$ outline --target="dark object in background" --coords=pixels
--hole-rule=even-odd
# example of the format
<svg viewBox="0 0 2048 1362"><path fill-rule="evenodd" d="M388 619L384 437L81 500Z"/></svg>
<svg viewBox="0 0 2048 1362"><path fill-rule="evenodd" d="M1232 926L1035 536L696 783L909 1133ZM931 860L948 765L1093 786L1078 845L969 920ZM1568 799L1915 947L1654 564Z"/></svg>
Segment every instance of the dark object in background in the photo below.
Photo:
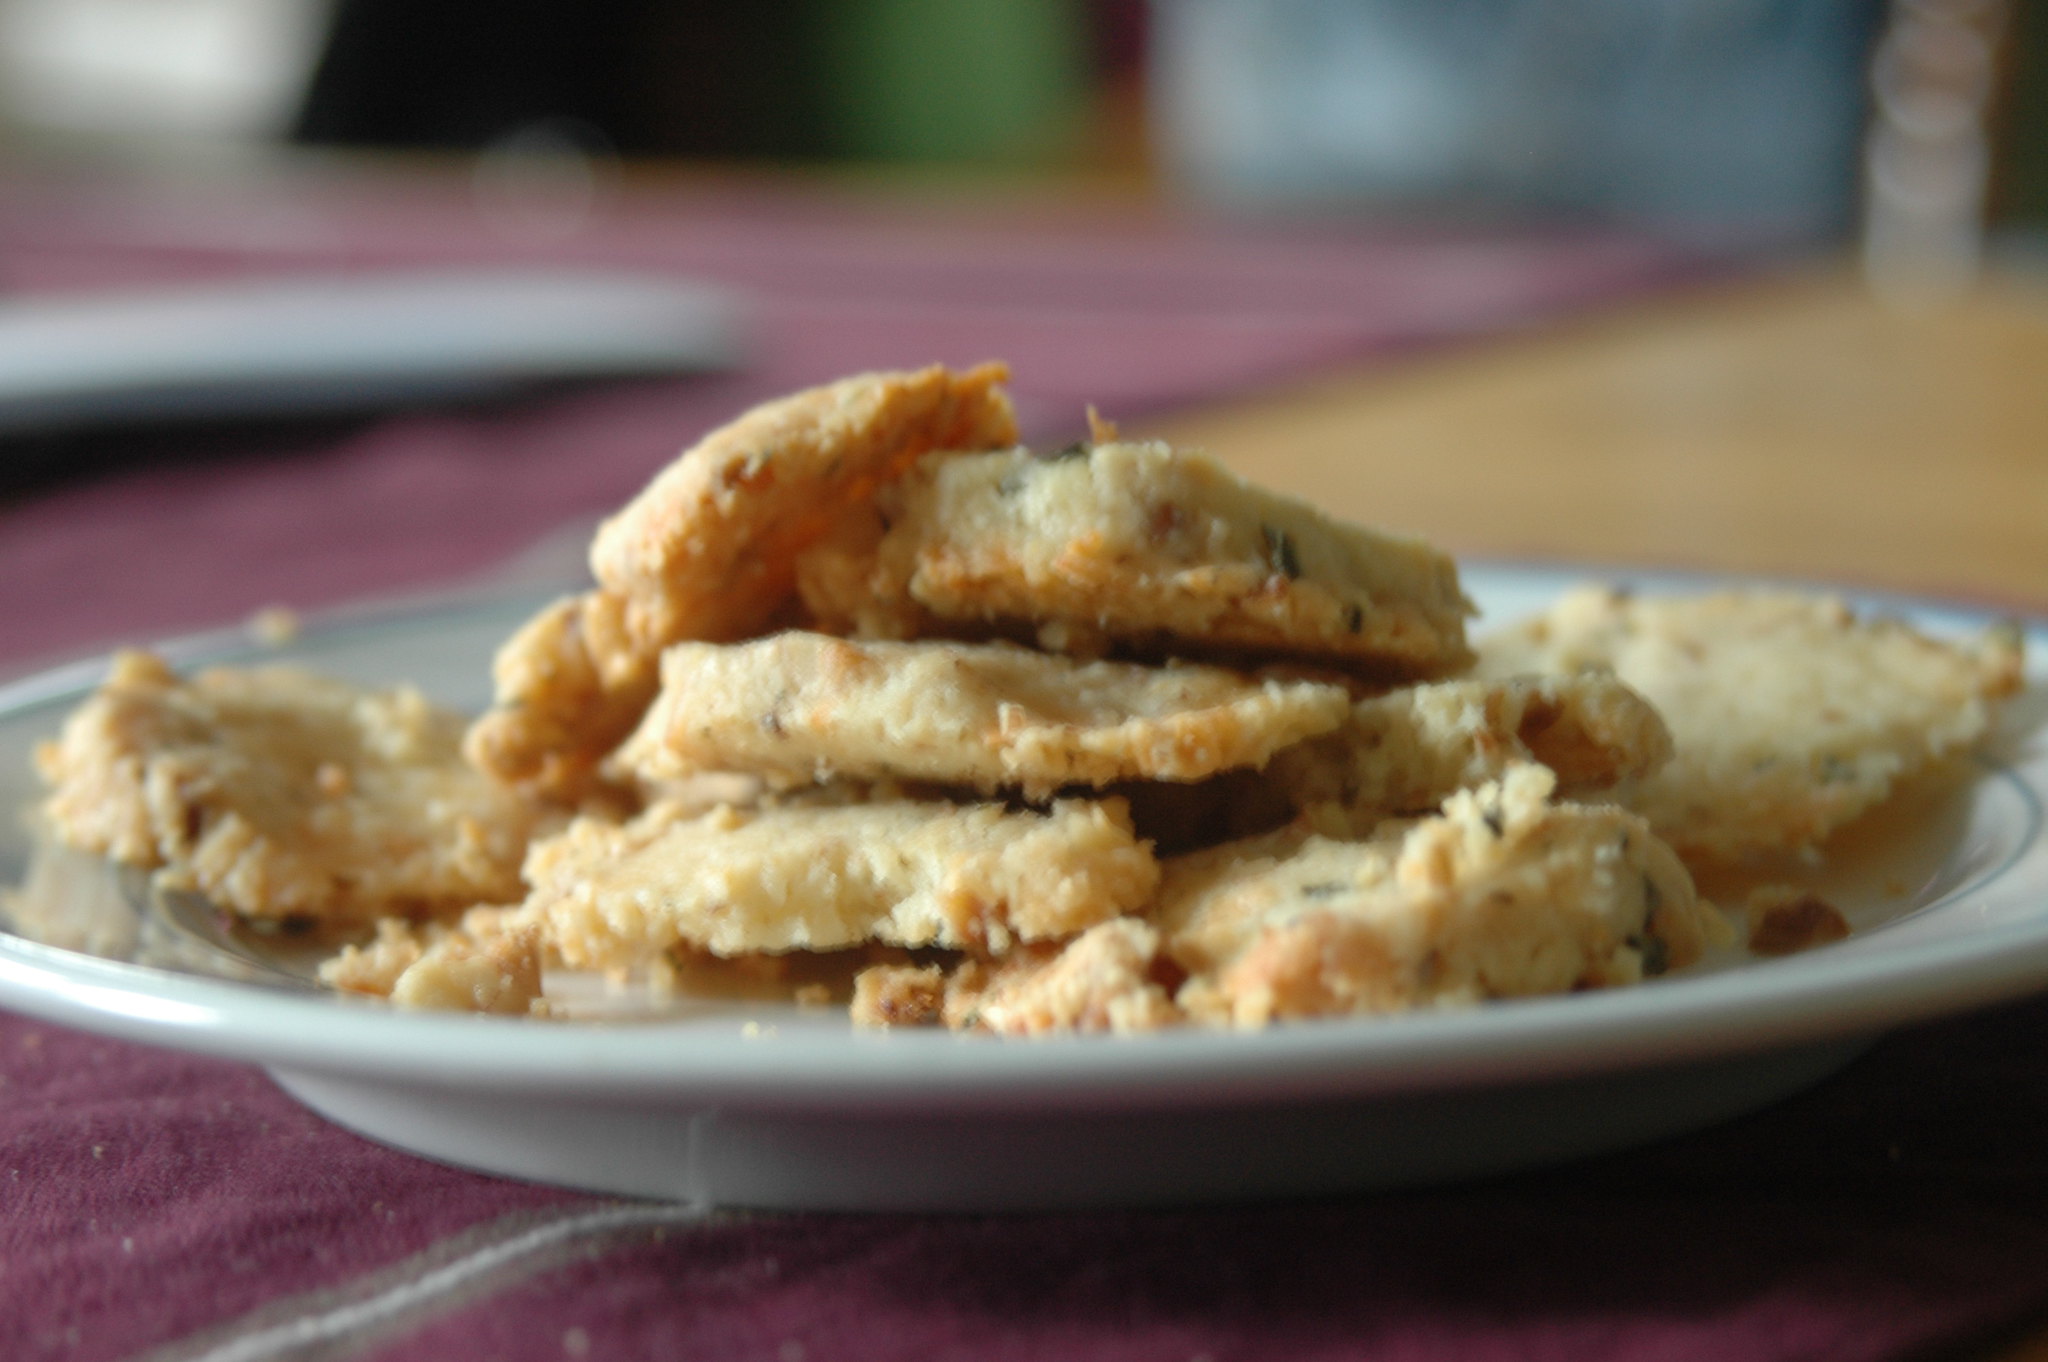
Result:
<svg viewBox="0 0 2048 1362"><path fill-rule="evenodd" d="M809 0L750 0L738 5L697 0L341 0L293 138L304 143L393 148L476 149L536 124L582 125L619 153L701 157L809 158L826 154L827 144Z"/></svg>
<svg viewBox="0 0 2048 1362"><path fill-rule="evenodd" d="M469 149L569 142L577 152L706 159L853 160L938 163L1142 165L1141 88L1148 11L1143 0L749 0L744 5L652 0L341 0L294 137L301 142L391 148Z"/></svg>
<svg viewBox="0 0 2048 1362"><path fill-rule="evenodd" d="M2048 229L2048 4L2018 3L2011 6L2005 43L2006 84L1994 120L1995 153L1990 206L1994 221L2004 226Z"/></svg>

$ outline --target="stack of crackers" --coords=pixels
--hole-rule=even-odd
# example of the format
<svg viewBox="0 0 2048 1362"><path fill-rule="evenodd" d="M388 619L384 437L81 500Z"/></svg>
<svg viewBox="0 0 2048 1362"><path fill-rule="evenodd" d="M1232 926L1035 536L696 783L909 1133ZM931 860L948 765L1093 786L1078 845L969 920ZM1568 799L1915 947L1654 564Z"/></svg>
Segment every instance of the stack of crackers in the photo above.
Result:
<svg viewBox="0 0 2048 1362"><path fill-rule="evenodd" d="M620 989L675 990L708 970L805 981L799 998L848 1002L856 1022L1028 1034L1200 1025L1235 1029L1633 983L1693 963L1731 928L1694 888L1697 869L1808 853L1918 770L1976 743L2022 676L2016 631L1945 644L1822 598L1757 593L1649 600L1591 587L1475 649L1455 563L1427 544L1351 525L1250 485L1204 455L1130 440L1091 416L1091 438L1049 451L1020 447L1001 365L860 376L759 407L691 448L598 531L593 590L552 604L501 648L491 709L469 726L409 690L368 691L281 667L176 676L156 657L131 653L40 755L49 824L64 842L146 867L245 921L312 921L354 938L322 970L334 987L415 1006L546 1013L555 971L598 971ZM1792 946L1830 936L1840 917L1799 902L1802 926Z"/></svg>

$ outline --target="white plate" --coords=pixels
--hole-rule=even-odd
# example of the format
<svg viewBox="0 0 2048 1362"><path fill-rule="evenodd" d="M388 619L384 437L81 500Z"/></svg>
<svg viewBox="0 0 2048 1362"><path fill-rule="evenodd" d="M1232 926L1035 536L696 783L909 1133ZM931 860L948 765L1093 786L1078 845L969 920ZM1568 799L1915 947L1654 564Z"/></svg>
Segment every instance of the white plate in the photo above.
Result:
<svg viewBox="0 0 2048 1362"><path fill-rule="evenodd" d="M396 1011L264 981L175 927L109 919L66 950L0 932L0 1005L110 1035L257 1062L317 1111L375 1138L449 1162L522 1177L619 1192L784 1208L981 1208L1215 1200L1412 1183L1526 1167L1678 1133L1779 1098L1833 1070L1884 1029L2048 987L2048 846L2041 835L2048 748L2039 732L2048 692L2039 664L1975 778L1870 819L1824 889L1858 927L1851 940L1789 959L1755 962L1735 951L1642 987L1387 1019L1294 1025L1251 1037L1199 1033L1021 1042L927 1032L861 1033L824 1011L748 1002L688 1004L661 1018L576 1025ZM490 652L539 599L524 596L333 619L278 650L229 634L168 645L179 660L281 657L373 683L412 679L449 704L481 704ZM0 688L0 800L23 807L35 796L27 755L98 675L97 665L65 669ZM1466 575L1491 624L1540 607L1583 572L1480 567ZM1881 601L1936 632L1982 627L1983 618L1961 610ZM0 884L22 877L31 841L12 818L0 823ZM141 932L170 969L127 963ZM2048 640L2038 628L2028 638L2037 659Z"/></svg>
<svg viewBox="0 0 2048 1362"><path fill-rule="evenodd" d="M739 304L716 288L671 277L588 270L489 270L440 268L240 280L56 298L10 299L0 304L0 433L11 435L142 421L354 412L391 404L489 396L542 380L685 372L730 366L739 348Z"/></svg>

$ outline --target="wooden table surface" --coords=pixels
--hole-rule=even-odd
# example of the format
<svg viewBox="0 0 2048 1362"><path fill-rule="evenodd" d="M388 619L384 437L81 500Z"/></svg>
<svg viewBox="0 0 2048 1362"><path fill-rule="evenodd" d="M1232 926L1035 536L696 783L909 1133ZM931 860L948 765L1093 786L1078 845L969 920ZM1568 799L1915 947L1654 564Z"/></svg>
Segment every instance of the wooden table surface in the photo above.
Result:
<svg viewBox="0 0 2048 1362"><path fill-rule="evenodd" d="M1254 400L1187 412L1130 431L1204 446L1258 480L1318 500L1341 514L1431 538L1461 555L1711 569L1887 587L2048 612L2048 276L1994 275L1970 298L1918 315L1881 306L1846 268L1711 286L1538 333L1322 377Z"/></svg>
<svg viewBox="0 0 2048 1362"><path fill-rule="evenodd" d="M1368 522L1422 534L1463 555L1779 575L1964 598L2048 615L2048 276L1995 275L1967 300L1917 315L1881 306L1850 271L1835 269L1705 288L1571 325L1307 382L1254 400L1187 412L1132 432L1206 447L1247 474ZM2048 1362L2048 1320L1942 1355L1952 1362Z"/></svg>

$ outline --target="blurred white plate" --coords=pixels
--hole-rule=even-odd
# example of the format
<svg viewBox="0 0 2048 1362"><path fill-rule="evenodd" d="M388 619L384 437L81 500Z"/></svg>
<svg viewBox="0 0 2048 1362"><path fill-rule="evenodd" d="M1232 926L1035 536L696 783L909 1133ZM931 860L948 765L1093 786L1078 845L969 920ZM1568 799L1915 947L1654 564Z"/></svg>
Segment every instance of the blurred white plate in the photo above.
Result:
<svg viewBox="0 0 2048 1362"><path fill-rule="evenodd" d="M0 435L150 420L326 414L399 403L496 395L528 382L718 369L735 362L739 346L738 304L724 291L673 276L599 270L438 268L246 279L0 302Z"/></svg>
<svg viewBox="0 0 2048 1362"><path fill-rule="evenodd" d="M693 1002L659 1019L572 1024L400 1012L269 983L197 942L171 943L172 969L126 963L139 929L116 921L77 937L100 956L0 933L0 1003L60 1024L267 1065L287 1090L346 1127L437 1159L515 1176L625 1193L774 1207L963 1209L1184 1202L1335 1191L1479 1175L1604 1151L1691 1129L1779 1098L1832 1071L1885 1029L2048 987L2048 850L2041 833L2048 749L2040 730L2048 690L2039 664L1975 778L1868 820L1824 889L1858 927L1851 940L1788 959L1756 962L1735 951L1637 988L1386 1019L1297 1025L1253 1036L1196 1033L1023 1042L926 1032L858 1033L837 1014L770 1003ZM277 656L376 684L410 679L450 704L480 705L491 651L541 598L524 596L330 620L280 649L228 634L169 645L180 661ZM0 687L0 799L19 808L35 797L27 754L97 677L89 664ZM1538 608L1583 572L1474 567L1466 580L1492 623ZM0 884L20 880L31 842L14 819L0 823ZM1982 625L1970 611L1888 602L1936 632ZM2037 660L2048 640L2038 628L2028 638Z"/></svg>

